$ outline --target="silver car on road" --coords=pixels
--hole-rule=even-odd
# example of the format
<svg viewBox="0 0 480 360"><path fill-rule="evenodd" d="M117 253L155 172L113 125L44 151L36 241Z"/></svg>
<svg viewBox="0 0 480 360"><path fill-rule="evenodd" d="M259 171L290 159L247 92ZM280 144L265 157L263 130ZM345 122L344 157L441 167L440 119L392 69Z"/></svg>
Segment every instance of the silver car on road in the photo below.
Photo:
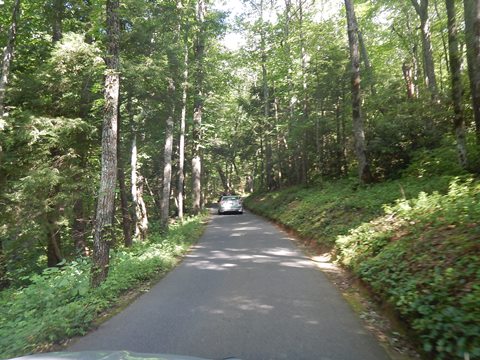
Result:
<svg viewBox="0 0 480 360"><path fill-rule="evenodd" d="M243 207L241 198L239 196L229 195L227 196L222 196L219 201L218 214L220 215L226 213L234 213L243 214Z"/></svg>

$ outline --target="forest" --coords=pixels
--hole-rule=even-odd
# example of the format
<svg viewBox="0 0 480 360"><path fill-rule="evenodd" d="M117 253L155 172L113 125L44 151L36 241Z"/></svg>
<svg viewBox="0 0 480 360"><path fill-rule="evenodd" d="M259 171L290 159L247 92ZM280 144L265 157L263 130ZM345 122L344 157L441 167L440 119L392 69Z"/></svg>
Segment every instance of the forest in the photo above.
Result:
<svg viewBox="0 0 480 360"><path fill-rule="evenodd" d="M2 356L12 356L38 350L38 346L86 331L93 315L114 302L117 295L128 288L127 277L140 281L160 269L173 267L174 260L200 232L205 207L224 193L255 194L246 204L318 241L336 249L339 259L379 292L387 283L380 283L362 263L388 245L368 242L368 229L347 232L385 212L405 215L402 221L415 222L405 212L432 215L424 223L434 224L442 195L442 206L458 210L454 225L446 212L441 227L454 226L466 240L458 256L469 260L461 288L449 289L431 301L435 304L455 290L468 297L469 319L464 313L446 315L437 324L416 323L416 331L423 336L419 346L439 359L480 357L478 314L479 275L478 238L480 147L480 2L476 0L335 0L239 0L235 8L229 1L196 0L4 0L0 2L0 43L2 47L0 100L0 304L26 303L10 311L0 311ZM333 197L355 199L356 203L341 203L342 211L350 209L349 221L333 232L330 222L303 222L310 213L280 212L281 206L315 198L324 205ZM398 303L402 316L415 319L427 309L400 309L408 299L385 293L384 298ZM32 336L35 307L46 313L51 324ZM150 258L163 251L160 263L141 265L140 258ZM465 299L455 298L449 307L454 308ZM371 205L371 216L358 209ZM429 247L416 244L416 251L429 251ZM462 331L453 325L459 315ZM6 335L19 328L15 339ZM417 197L415 205L402 202ZM77 312L88 303L88 312Z"/></svg>

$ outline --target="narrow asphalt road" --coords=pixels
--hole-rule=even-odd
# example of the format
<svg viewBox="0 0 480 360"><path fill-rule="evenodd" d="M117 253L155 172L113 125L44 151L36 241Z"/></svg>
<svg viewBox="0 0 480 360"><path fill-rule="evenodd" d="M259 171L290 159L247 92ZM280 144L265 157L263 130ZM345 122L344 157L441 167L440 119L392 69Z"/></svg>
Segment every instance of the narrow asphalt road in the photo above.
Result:
<svg viewBox="0 0 480 360"><path fill-rule="evenodd" d="M317 360L385 360L389 358L372 336L365 331L357 317L315 264L298 250L287 234L261 218L247 212L242 215L214 215L204 235L182 264L148 292L122 312L100 326L97 330L82 338L69 347L68 351L97 350L125 350L146 353L177 354L216 359L232 356L247 360L289 359L294 360L306 359Z"/></svg>

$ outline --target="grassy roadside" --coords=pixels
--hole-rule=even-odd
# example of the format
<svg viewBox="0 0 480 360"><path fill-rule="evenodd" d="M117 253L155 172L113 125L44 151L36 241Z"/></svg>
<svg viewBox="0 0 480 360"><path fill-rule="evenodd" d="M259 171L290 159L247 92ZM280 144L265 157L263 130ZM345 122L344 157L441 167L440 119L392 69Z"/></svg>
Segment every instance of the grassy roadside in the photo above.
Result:
<svg viewBox="0 0 480 360"><path fill-rule="evenodd" d="M39 275L32 276L30 285L20 289L10 289L0 293L0 358L19 356L49 348L53 344L74 336L85 334L92 326L99 315L115 306L120 296L152 279L158 278L159 274L168 272L177 264L179 260L198 239L203 231L203 219L199 217L187 220L183 225L174 225L166 236L151 234L148 242L137 244L130 249L122 249L112 252L111 264L108 280L96 289L90 289L89 284L90 261L86 259L80 259L65 266L61 269L52 268Z"/></svg>
<svg viewBox="0 0 480 360"><path fill-rule="evenodd" d="M357 187L353 181L326 183L314 188L291 188L272 193L254 194L245 201L247 207L294 230L317 245L332 250L338 262L364 281L380 298L392 305L414 332L428 358L449 359L480 358L480 245L480 183L466 177L439 177L426 179L410 178L379 184L369 187Z"/></svg>

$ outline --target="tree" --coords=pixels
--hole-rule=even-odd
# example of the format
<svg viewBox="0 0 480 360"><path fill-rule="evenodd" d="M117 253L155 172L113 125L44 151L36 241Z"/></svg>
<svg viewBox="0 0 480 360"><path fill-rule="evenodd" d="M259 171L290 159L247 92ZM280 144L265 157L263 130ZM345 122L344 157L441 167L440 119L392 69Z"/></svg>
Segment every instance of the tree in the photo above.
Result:
<svg viewBox="0 0 480 360"><path fill-rule="evenodd" d="M180 123L179 146L178 175L178 196L177 200L178 206L178 216L180 220L183 220L184 206L183 204L184 200L184 189L185 175L184 171L185 159L185 141L186 119L187 108L188 92L189 68L189 57L188 34L188 26L184 30L183 47L184 55L183 68L184 66L182 89L181 112Z"/></svg>
<svg viewBox="0 0 480 360"><path fill-rule="evenodd" d="M366 154L365 138L361 106L360 65L360 56L357 25L355 19L355 14L352 0L345 0L345 4L347 20L351 65L351 84L353 121L353 125L355 142L355 151L358 163L358 172L360 181L364 183L368 183L372 181L369 165Z"/></svg>
<svg viewBox="0 0 480 360"><path fill-rule="evenodd" d="M477 144L480 144L480 61L479 57L480 51L480 43L479 38L480 30L480 6L476 0L464 0L465 32L467 56L468 71L470 83L471 100L473 109Z"/></svg>
<svg viewBox="0 0 480 360"><path fill-rule="evenodd" d="M3 52L1 73L0 74L0 132L4 130L5 122L4 123L5 103L5 97L6 87L8 82L10 70L11 62L13 58L15 41L17 32L17 26L20 10L20 0L15 0L13 7L10 29L8 33L7 42ZM3 243L0 239L0 289L7 284L5 277L6 272L3 245ZM0 165L2 161L3 153L2 144L0 142Z"/></svg>
<svg viewBox="0 0 480 360"><path fill-rule="evenodd" d="M117 165L117 145L119 94L120 90L119 55L120 27L119 14L119 0L106 0L107 38L107 47L105 85L105 111L102 135L102 168L94 234L94 247L92 273L92 286L97 287L105 280L108 274L110 244L113 234L113 220Z"/></svg>
<svg viewBox="0 0 480 360"><path fill-rule="evenodd" d="M65 0L53 0L52 9L52 41L53 43L57 42L61 39L63 35L63 31L62 24L65 11Z"/></svg>
<svg viewBox="0 0 480 360"><path fill-rule="evenodd" d="M422 43L424 66L424 71L425 83L430 93L433 100L437 101L438 94L437 83L435 73L435 69L431 39L431 29L429 11L429 0L411 0L412 3L420 19L420 26L422 37Z"/></svg>
<svg viewBox="0 0 480 360"><path fill-rule="evenodd" d="M171 189L172 167L173 132L175 112L176 108L176 101L175 97L176 93L176 88L174 78L175 73L171 73L168 82L168 113L166 121L165 135L164 158L163 185L162 189L161 206L160 212L161 214L161 223L164 230L168 230L170 193ZM169 56L170 68L172 70L176 69L177 65L176 57L172 51Z"/></svg>
<svg viewBox="0 0 480 360"><path fill-rule="evenodd" d="M7 43L5 47L3 52L2 63L1 75L0 80L0 131L3 126L3 120L5 108L5 96L6 88L9 78L11 64L13 57L14 53L14 49L17 32L17 25L20 12L20 0L15 0L13 7L11 22L10 28L8 32ZM0 152L1 154L1 147Z"/></svg>
<svg viewBox="0 0 480 360"><path fill-rule="evenodd" d="M134 237L139 240L142 241L146 240L148 228L148 219L146 206L143 199L144 177L138 174L138 160L137 137L136 129L133 129L133 136L131 148L131 191L134 209Z"/></svg>
<svg viewBox="0 0 480 360"><path fill-rule="evenodd" d="M198 0L197 5L196 19L197 25L197 30L195 44L195 92L194 96L193 129L192 139L194 143L193 147L192 166L192 185L193 214L199 214L201 207L201 199L202 189L201 185L202 167L201 153L202 143L202 121L204 101L204 69L205 35L205 18L207 9L205 0Z"/></svg>
<svg viewBox="0 0 480 360"><path fill-rule="evenodd" d="M452 99L454 110L454 126L457 143L457 148L460 164L463 168L467 168L467 153L465 129L465 125L462 100L463 96L463 89L461 75L461 59L458 47L458 32L456 18L455 0L446 0L445 2L447 11L448 21L448 32L449 54L452 88Z"/></svg>
<svg viewBox="0 0 480 360"><path fill-rule="evenodd" d="M124 237L124 243L126 247L132 246L133 241L131 227L132 221L129 210L129 206L127 196L127 191L125 177L124 160L123 162L121 151L121 145L120 141L121 137L121 119L119 111L118 120L117 143L117 161L118 165L117 174L120 196L120 205L122 217L122 226Z"/></svg>

